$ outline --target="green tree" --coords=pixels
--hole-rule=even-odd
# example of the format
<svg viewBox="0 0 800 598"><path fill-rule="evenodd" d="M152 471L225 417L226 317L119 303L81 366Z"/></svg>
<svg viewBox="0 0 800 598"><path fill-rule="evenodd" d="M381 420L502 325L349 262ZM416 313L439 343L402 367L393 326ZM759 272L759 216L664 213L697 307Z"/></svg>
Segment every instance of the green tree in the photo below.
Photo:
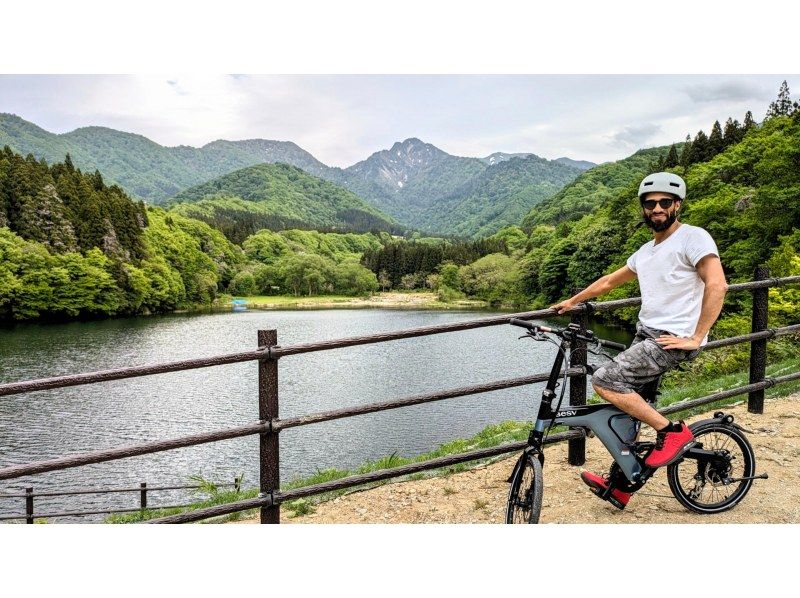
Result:
<svg viewBox="0 0 800 598"><path fill-rule="evenodd" d="M663 167L666 169L671 169L676 167L680 164L680 160L675 144L672 144L664 162Z"/></svg>
<svg viewBox="0 0 800 598"><path fill-rule="evenodd" d="M707 161L711 156L711 150L708 137L701 129L696 135L692 142L689 157L689 164L693 164Z"/></svg>
<svg viewBox="0 0 800 598"><path fill-rule="evenodd" d="M780 87L777 99L770 103L765 118L766 119L782 116L790 116L792 112L793 108L787 81L784 79Z"/></svg>
<svg viewBox="0 0 800 598"><path fill-rule="evenodd" d="M258 289L257 288L256 280L253 274L247 271L243 271L236 274L229 285L228 290L232 295L243 297L255 295Z"/></svg>
<svg viewBox="0 0 800 598"><path fill-rule="evenodd" d="M335 287L338 293L349 295L368 295L378 290L378 282L377 278L373 272L361 265L355 262L344 262L336 266L335 273Z"/></svg>
<svg viewBox="0 0 800 598"><path fill-rule="evenodd" d="M690 165L692 146L691 135L687 134L685 142L680 158L680 165L686 169Z"/></svg>
<svg viewBox="0 0 800 598"><path fill-rule="evenodd" d="M723 134L723 141L725 148L740 142L743 135L743 131L739 122L729 117L726 122Z"/></svg>
<svg viewBox="0 0 800 598"><path fill-rule="evenodd" d="M709 159L722 152L725 148L722 128L718 120L713 124L711 133L708 140L708 146L709 150L708 155Z"/></svg>
<svg viewBox="0 0 800 598"><path fill-rule="evenodd" d="M745 135L749 131L756 126L756 124L753 118L752 112L748 110L744 118L743 124L743 128Z"/></svg>
<svg viewBox="0 0 800 598"><path fill-rule="evenodd" d="M490 254L469 265L460 268L459 275L464 292L495 305L505 302L518 302L521 298L521 275L518 265L514 259L503 254Z"/></svg>

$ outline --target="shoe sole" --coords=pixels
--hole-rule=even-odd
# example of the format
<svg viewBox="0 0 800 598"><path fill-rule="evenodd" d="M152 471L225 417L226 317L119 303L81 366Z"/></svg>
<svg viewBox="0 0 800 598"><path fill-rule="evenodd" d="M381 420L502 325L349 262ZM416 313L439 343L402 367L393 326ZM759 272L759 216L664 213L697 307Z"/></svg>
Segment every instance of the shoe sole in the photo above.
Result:
<svg viewBox="0 0 800 598"><path fill-rule="evenodd" d="M697 444L697 440L691 440L682 447L671 459L664 463L659 465L649 465L645 462L648 467L655 468L665 467L670 465L674 463L683 457L687 451L688 451L692 448Z"/></svg>
<svg viewBox="0 0 800 598"><path fill-rule="evenodd" d="M581 479L590 489L595 495L602 499L603 498L599 496L601 491L602 493L606 489L595 482L584 479L582 476ZM605 500L620 510L624 510L626 505L623 504L616 499L612 496L610 496Z"/></svg>

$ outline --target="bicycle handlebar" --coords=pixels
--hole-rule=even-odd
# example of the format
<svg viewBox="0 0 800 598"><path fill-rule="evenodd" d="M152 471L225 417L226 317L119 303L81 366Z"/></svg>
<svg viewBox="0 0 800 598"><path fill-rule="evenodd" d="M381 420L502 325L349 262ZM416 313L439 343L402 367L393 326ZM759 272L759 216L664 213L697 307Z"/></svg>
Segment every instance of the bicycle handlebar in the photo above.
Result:
<svg viewBox="0 0 800 598"><path fill-rule="evenodd" d="M622 351L626 350L627 346L623 344L611 341L604 339L597 339L600 345L606 347L617 350Z"/></svg>
<svg viewBox="0 0 800 598"><path fill-rule="evenodd" d="M534 332L542 332L555 334L563 338L566 329L553 328L545 326L537 325L527 321L515 318L511 318L508 322L512 325L524 328ZM579 334L570 335L580 340L591 342L596 342L602 346L613 349L623 351L628 348L624 344L618 343L608 340L595 337L591 331L587 331L588 335L586 336Z"/></svg>

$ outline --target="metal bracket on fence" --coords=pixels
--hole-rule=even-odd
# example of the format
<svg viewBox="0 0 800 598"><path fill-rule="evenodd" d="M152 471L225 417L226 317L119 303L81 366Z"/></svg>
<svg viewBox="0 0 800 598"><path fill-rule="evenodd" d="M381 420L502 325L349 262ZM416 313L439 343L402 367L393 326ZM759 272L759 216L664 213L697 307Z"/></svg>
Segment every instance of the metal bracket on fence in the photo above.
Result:
<svg viewBox="0 0 800 598"><path fill-rule="evenodd" d="M275 350L280 349L280 345L274 345L272 346L268 346L262 349L258 349L266 355L260 359L268 360L277 360L280 356L279 352Z"/></svg>
<svg viewBox="0 0 800 598"><path fill-rule="evenodd" d="M275 499L274 492L270 491L271 492L262 492L258 494L258 499L261 500L269 499L269 504L263 505L264 506L268 506L270 507L275 505Z"/></svg>
<svg viewBox="0 0 800 598"><path fill-rule="evenodd" d="M587 316L590 316L594 314L596 310L594 304L588 301L584 301L579 304L585 306L585 312Z"/></svg>

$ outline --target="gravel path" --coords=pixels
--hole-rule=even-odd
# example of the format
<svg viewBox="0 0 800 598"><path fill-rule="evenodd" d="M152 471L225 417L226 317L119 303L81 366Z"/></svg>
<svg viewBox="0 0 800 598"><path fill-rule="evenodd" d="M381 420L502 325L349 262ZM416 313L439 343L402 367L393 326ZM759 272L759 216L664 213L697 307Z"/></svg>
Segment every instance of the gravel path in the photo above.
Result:
<svg viewBox="0 0 800 598"><path fill-rule="evenodd" d="M625 510L621 511L594 496L578 477L583 468L598 472L608 471L610 456L596 439L587 439L587 461L584 467L573 467L566 463L566 442L547 447L544 471L545 488L541 523L800 523L800 393L787 398L767 400L764 415L747 414L746 403L722 410L734 414L737 423L754 432L748 435L756 453L756 474L769 473L769 480L756 480L744 501L730 511L715 515L699 515L684 509L671 495L664 470L656 474L641 491L634 496ZM316 506L313 513L296 517L284 509L281 523L503 523L508 487L507 480L516 457L509 458L465 472L430 479L393 483L369 490L356 492ZM692 422L711 415L694 416ZM254 519L239 523L256 523Z"/></svg>

